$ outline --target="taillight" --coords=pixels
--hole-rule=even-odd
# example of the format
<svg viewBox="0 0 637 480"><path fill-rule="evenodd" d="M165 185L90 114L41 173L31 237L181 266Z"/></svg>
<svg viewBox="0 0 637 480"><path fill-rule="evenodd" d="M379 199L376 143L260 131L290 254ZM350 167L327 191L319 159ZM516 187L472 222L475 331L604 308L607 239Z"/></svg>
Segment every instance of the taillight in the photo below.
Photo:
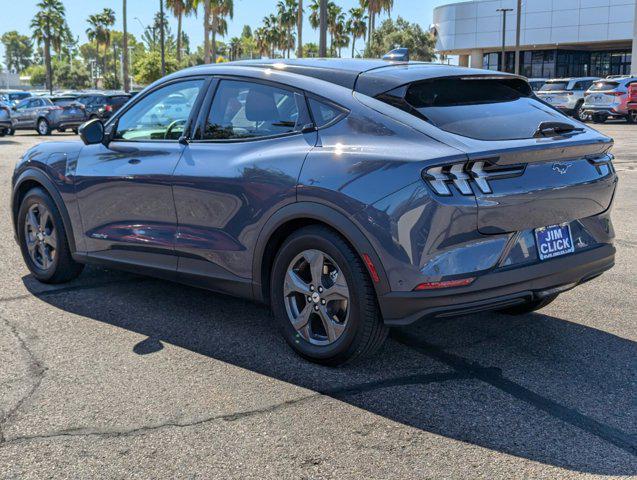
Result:
<svg viewBox="0 0 637 480"><path fill-rule="evenodd" d="M112 112L113 109L111 105L105 105L104 109L105 109L106 112Z"/></svg>
<svg viewBox="0 0 637 480"><path fill-rule="evenodd" d="M489 182L501 178L512 177L522 175L525 169L525 165L514 165L500 166L489 160L481 161L461 163L450 165L430 167L424 170L422 174L423 178L438 195L448 196L453 194L449 186L454 185L462 195L472 195L473 191L471 187L472 182L483 194L491 194L492 190Z"/></svg>
<svg viewBox="0 0 637 480"><path fill-rule="evenodd" d="M49 107L49 110L53 111L54 110L63 110L63 107L57 106L52 106L54 107Z"/></svg>

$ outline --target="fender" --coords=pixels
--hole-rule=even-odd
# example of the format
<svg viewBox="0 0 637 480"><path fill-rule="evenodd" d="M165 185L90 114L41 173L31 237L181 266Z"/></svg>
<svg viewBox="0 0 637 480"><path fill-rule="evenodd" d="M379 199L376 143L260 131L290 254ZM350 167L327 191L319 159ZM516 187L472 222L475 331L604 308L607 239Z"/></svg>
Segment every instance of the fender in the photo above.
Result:
<svg viewBox="0 0 637 480"><path fill-rule="evenodd" d="M76 251L75 238L73 234L73 229L69 214L60 194L51 179L41 170L34 168L29 168L22 172L15 182L12 193L11 202L11 211L14 230L17 239L17 214L19 207L17 203L18 199L18 193L22 184L27 181L34 181L40 184L45 191L50 195L59 211L61 215L71 253L75 254Z"/></svg>
<svg viewBox="0 0 637 480"><path fill-rule="evenodd" d="M253 259L253 296L256 301L264 302L261 282L262 270L262 260L267 245L273 233L282 225L290 221L300 219L309 219L318 221L331 227L341 234L352 245L359 257L366 253L371 258L379 277L379 283L373 283L377 296L385 294L390 291L386 273L378 255L370 242L357 225L347 216L335 209L326 205L312 202L297 202L281 208L269 218L263 227L258 237L255 247Z"/></svg>

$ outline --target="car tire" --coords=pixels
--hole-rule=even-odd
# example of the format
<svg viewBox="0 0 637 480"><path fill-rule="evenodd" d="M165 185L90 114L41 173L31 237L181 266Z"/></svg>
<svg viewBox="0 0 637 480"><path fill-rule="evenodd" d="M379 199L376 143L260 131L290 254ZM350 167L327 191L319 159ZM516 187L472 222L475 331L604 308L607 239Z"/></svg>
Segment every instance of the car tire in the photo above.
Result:
<svg viewBox="0 0 637 480"><path fill-rule="evenodd" d="M626 117L627 123L632 124L636 124L637 122L637 111L631 111Z"/></svg>
<svg viewBox="0 0 637 480"><path fill-rule="evenodd" d="M17 221L17 229L19 244L25 263L35 278L41 282L52 284L64 283L74 279L82 272L84 265L76 262L72 258L64 225L59 211L49 194L40 188L33 188L26 193L20 204Z"/></svg>
<svg viewBox="0 0 637 480"><path fill-rule="evenodd" d="M50 135L51 131L51 129L49 123L46 119L42 118L38 120L36 125L36 129L39 135L43 136Z"/></svg>
<svg viewBox="0 0 637 480"><path fill-rule="evenodd" d="M15 133L15 129L12 128L7 131L7 135L13 136Z"/></svg>
<svg viewBox="0 0 637 480"><path fill-rule="evenodd" d="M574 110L573 116L578 120L582 122L586 122L589 116L588 115L584 113L583 105L584 105L583 101L580 101L576 106Z"/></svg>
<svg viewBox="0 0 637 480"><path fill-rule="evenodd" d="M558 293L553 295L550 295L540 299L536 299L523 304L512 307L506 308L499 311L509 315L522 315L527 314L545 307L554 301L558 297Z"/></svg>
<svg viewBox="0 0 637 480"><path fill-rule="evenodd" d="M313 362L330 366L337 366L370 355L379 349L387 337L389 330L383 323L372 282L363 263L356 253L341 236L329 228L317 225L300 229L287 238L276 255L271 275L270 296L274 316L287 343L301 356Z"/></svg>
<svg viewBox="0 0 637 480"><path fill-rule="evenodd" d="M0 137L4 137L5 136L7 132L4 130L0 130Z"/></svg>
<svg viewBox="0 0 637 480"><path fill-rule="evenodd" d="M60 128L59 127L58 132L62 133L66 132L66 129L64 128Z"/></svg>

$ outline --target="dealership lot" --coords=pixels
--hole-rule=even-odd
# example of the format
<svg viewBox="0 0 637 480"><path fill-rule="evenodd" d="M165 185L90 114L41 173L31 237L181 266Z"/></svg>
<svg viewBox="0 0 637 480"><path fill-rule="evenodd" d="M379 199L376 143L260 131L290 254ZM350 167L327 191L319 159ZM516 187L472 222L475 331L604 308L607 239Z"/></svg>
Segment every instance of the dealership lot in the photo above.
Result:
<svg viewBox="0 0 637 480"><path fill-rule="evenodd" d="M28 274L12 236L8 206L11 170L18 155L44 139L28 131L0 139L1 254L0 275L0 478L123 478L185 477L190 478L509 478L637 475L637 217L637 126L611 122L597 127L615 138L620 184L614 212L618 254L615 269L567 294L540 312L516 318L490 313L424 323L395 331L382 352L372 359L340 369L323 368L300 360L272 328L269 311L262 306L200 290L125 273L89 268L73 283L54 287L36 283ZM44 141L76 138L68 134L55 134Z"/></svg>

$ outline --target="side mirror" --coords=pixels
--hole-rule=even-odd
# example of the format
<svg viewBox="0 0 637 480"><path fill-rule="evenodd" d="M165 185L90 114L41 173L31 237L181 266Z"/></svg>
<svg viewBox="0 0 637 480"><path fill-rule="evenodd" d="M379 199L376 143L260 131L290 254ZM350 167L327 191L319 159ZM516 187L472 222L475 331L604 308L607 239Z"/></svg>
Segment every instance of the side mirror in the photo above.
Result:
<svg viewBox="0 0 637 480"><path fill-rule="evenodd" d="M95 144L102 143L104 139L104 126L99 119L94 119L87 122L80 126L79 131L80 137L85 144L86 145L91 145Z"/></svg>

